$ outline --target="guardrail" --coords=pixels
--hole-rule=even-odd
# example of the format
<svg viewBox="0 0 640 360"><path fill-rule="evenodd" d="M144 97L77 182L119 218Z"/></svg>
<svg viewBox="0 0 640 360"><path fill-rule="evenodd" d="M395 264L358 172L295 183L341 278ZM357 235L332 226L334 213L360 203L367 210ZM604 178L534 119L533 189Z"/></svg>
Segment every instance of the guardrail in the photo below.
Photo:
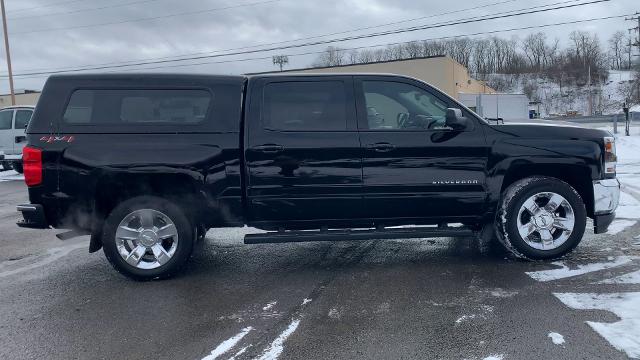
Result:
<svg viewBox="0 0 640 360"><path fill-rule="evenodd" d="M585 123L610 123L614 122L616 116L619 123L625 121L625 118L623 114L615 114L613 115L592 116L570 117L561 117L545 118L545 120L566 121L570 122ZM634 114L638 114L635 118L640 118L640 113L630 113L630 118L633 122L634 118Z"/></svg>

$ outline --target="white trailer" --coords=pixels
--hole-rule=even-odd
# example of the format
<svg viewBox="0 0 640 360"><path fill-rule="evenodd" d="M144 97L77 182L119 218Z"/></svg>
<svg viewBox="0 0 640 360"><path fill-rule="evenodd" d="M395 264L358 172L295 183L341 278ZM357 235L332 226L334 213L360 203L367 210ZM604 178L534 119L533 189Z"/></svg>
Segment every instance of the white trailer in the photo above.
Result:
<svg viewBox="0 0 640 360"><path fill-rule="evenodd" d="M466 106L473 110L479 115L484 118L497 119L499 118L507 121L512 120L523 120L529 118L529 101L525 94L477 94L459 93L459 100Z"/></svg>

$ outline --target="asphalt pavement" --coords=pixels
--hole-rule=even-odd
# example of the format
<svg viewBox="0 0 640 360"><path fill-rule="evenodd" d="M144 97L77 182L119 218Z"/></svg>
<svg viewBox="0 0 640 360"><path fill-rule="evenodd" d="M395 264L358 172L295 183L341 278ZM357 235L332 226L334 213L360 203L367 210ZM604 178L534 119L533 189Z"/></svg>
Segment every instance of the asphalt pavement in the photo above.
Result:
<svg viewBox="0 0 640 360"><path fill-rule="evenodd" d="M640 283L615 280L628 278L640 270L640 226L637 222L614 235L593 235L590 229L578 249L560 262L525 262L511 258L497 246L479 243L472 238L253 245L242 244L243 229L222 229L210 231L203 246L180 276L169 280L142 283L127 280L112 269L101 252L89 254L87 236L60 242L53 231L19 229L14 205L27 201L26 188L21 181L0 181L0 359L313 359L486 359L624 359L640 351L640 315L628 309L640 308ZM602 295L626 302L616 308L615 301L596 302Z"/></svg>

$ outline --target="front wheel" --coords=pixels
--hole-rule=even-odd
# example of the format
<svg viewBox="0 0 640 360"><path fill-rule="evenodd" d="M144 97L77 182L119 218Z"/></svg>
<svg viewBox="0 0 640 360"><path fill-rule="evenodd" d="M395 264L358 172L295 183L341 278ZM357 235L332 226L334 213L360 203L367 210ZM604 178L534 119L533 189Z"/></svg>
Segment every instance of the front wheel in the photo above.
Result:
<svg viewBox="0 0 640 360"><path fill-rule="evenodd" d="M148 196L141 196L127 200L115 207L105 221L102 242L105 255L114 268L124 275L136 280L149 280L159 278L167 278L175 275L186 262L191 254L194 241L193 228L180 208L171 202L161 198Z"/></svg>
<svg viewBox="0 0 640 360"><path fill-rule="evenodd" d="M558 258L572 251L580 242L584 233L586 225L586 209L581 197L575 189L568 184L558 179L547 177L531 177L517 181L508 187L503 193L496 221L496 232L501 243L516 256L536 260L542 260Z"/></svg>

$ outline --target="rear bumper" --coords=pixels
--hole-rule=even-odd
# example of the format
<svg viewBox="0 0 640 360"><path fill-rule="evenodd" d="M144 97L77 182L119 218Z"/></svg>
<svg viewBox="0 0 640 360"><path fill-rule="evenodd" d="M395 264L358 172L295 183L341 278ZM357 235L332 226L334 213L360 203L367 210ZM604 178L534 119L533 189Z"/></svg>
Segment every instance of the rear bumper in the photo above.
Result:
<svg viewBox="0 0 640 360"><path fill-rule="evenodd" d="M607 179L603 180L598 180L593 182L594 206L593 212L594 228L594 233L598 234L606 232L609 226L615 217L615 211L618 205L620 196L620 182L616 179Z"/></svg>
<svg viewBox="0 0 640 360"><path fill-rule="evenodd" d="M20 227L27 228L41 229L45 229L49 228L44 211L43 205L38 204L25 204L17 206L17 210L22 213L24 219L16 224Z"/></svg>
<svg viewBox="0 0 640 360"><path fill-rule="evenodd" d="M22 159L22 155L20 154L0 154L0 160L9 161L13 162L16 161L21 161Z"/></svg>

